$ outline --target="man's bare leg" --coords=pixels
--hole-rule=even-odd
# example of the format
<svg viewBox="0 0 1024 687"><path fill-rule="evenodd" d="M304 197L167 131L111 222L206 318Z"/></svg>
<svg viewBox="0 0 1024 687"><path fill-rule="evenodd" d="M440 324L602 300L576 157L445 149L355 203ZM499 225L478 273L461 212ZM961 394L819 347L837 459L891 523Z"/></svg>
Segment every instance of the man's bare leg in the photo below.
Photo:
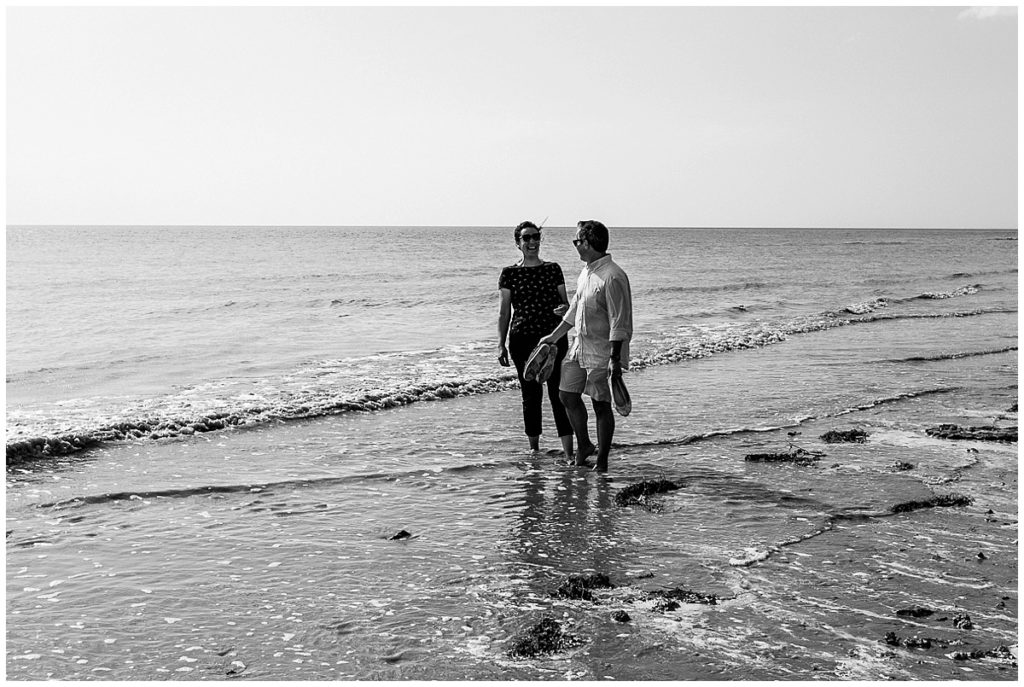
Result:
<svg viewBox="0 0 1024 687"><path fill-rule="evenodd" d="M565 408L568 418L576 436L578 450L575 456L575 465L588 466L587 457L594 454L597 449L589 438L587 425L588 419L588 414L581 394L561 391L559 396Z"/></svg>
<svg viewBox="0 0 1024 687"><path fill-rule="evenodd" d="M528 436L531 451L535 452L539 452L539 436Z"/></svg>
<svg viewBox="0 0 1024 687"><path fill-rule="evenodd" d="M615 428L615 420L611 402L592 401L595 414L598 443L595 471L603 473L608 471L608 457Z"/></svg>

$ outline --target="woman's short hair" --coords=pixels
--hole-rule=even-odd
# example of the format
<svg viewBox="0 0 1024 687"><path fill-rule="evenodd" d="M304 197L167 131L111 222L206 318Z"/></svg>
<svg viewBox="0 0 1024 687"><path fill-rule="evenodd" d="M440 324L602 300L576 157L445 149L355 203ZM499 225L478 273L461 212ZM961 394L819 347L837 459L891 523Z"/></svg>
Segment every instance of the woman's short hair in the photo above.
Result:
<svg viewBox="0 0 1024 687"><path fill-rule="evenodd" d="M585 220L577 222L577 227L579 231L579 238L587 240L591 247L595 250L602 253L606 252L609 244L609 233L607 227L601 222L594 220Z"/></svg>
<svg viewBox="0 0 1024 687"><path fill-rule="evenodd" d="M519 243L521 234L524 229L531 228L540 231L540 228L536 224L531 221L524 221L517 226L514 231L514 237L516 242Z"/></svg>

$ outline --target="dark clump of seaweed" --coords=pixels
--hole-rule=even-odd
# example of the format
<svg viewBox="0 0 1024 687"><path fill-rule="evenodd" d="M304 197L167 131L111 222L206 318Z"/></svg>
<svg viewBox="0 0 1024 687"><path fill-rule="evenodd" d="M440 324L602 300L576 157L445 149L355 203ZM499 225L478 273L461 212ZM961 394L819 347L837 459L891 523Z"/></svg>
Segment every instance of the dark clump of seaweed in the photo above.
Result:
<svg viewBox="0 0 1024 687"><path fill-rule="evenodd" d="M953 624L957 629L968 630L972 630L974 627L971 617L965 613L960 613L953 617Z"/></svg>
<svg viewBox="0 0 1024 687"><path fill-rule="evenodd" d="M1010 662L1016 665L1016 658L1011 649L1004 645L1000 645L994 648L986 650L960 651L948 655L951 659L959 661L987 658L997 659Z"/></svg>
<svg viewBox="0 0 1024 687"><path fill-rule="evenodd" d="M803 466L813 465L826 455L826 453L810 451L796 447L791 447L790 450L782 453L763 453L747 454L744 459L749 462L787 462Z"/></svg>
<svg viewBox="0 0 1024 687"><path fill-rule="evenodd" d="M826 443L865 443L869 434L864 430L855 428L848 430L831 430L821 435L820 439Z"/></svg>
<svg viewBox="0 0 1024 687"><path fill-rule="evenodd" d="M620 506L635 505L648 506L648 496L679 489L679 485L668 480L660 479L651 481L645 480L629 485L618 492L615 497L616 504Z"/></svg>
<svg viewBox="0 0 1024 687"><path fill-rule="evenodd" d="M955 507L971 505L974 501L969 497L961 494L951 493L936 496L924 501L911 501L895 505L890 508L890 513L904 513L926 508L939 507Z"/></svg>
<svg viewBox="0 0 1024 687"><path fill-rule="evenodd" d="M653 610L660 612L666 612L675 610L680 607L680 603L676 600L662 598L657 600Z"/></svg>
<svg viewBox="0 0 1024 687"><path fill-rule="evenodd" d="M608 576L602 573L597 573L586 576L570 576L551 594L559 598L588 600L593 601L592 589L603 588L615 588Z"/></svg>
<svg viewBox="0 0 1024 687"><path fill-rule="evenodd" d="M577 636L564 632L560 623L549 616L545 616L540 622L514 638L512 647L508 652L509 656L515 658L530 658L544 654L557 653L581 644L582 640Z"/></svg>
<svg viewBox="0 0 1024 687"><path fill-rule="evenodd" d="M922 637L904 638L899 636L894 632L887 632L884 639L886 644L893 646L899 646L907 648L915 648L930 649L933 645L943 647L948 646L948 642L934 638Z"/></svg>
<svg viewBox="0 0 1024 687"><path fill-rule="evenodd" d="M889 471L898 472L907 471L915 469L915 465L905 462L895 461L888 466Z"/></svg>
<svg viewBox="0 0 1024 687"><path fill-rule="evenodd" d="M675 588L668 590L658 590L650 593L649 598L657 599L655 610L662 612L676 610L681 603L716 605L721 598L713 594L707 594L679 588Z"/></svg>
<svg viewBox="0 0 1024 687"><path fill-rule="evenodd" d="M903 609L896 611L897 616L918 618L931 616L934 612L933 610L920 606L914 606L909 608Z"/></svg>
<svg viewBox="0 0 1024 687"><path fill-rule="evenodd" d="M1018 427L975 426L965 427L953 424L941 424L925 430L927 435L939 438L954 440L974 440L981 441L1018 442Z"/></svg>

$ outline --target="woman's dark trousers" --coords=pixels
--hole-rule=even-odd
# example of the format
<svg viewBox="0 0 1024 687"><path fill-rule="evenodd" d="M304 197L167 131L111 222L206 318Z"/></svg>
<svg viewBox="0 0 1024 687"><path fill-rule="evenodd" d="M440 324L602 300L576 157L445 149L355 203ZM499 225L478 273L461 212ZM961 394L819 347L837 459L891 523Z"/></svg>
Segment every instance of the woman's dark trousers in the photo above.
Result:
<svg viewBox="0 0 1024 687"><path fill-rule="evenodd" d="M511 333L509 339L509 353L517 369L522 396L523 417L526 436L539 436L542 432L542 406L544 391L544 384L526 381L523 376L527 361L542 335ZM561 363L567 353L568 341L564 335L557 343L557 356L551 375L547 381L547 393L553 413L558 436L572 435L573 431L564 407L559 399L559 390Z"/></svg>

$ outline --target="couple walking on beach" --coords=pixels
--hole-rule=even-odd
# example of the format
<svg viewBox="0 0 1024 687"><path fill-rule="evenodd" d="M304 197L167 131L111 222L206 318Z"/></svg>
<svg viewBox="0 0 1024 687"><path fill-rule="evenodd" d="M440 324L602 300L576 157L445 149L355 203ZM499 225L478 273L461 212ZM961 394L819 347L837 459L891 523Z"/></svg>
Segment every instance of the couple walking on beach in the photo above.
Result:
<svg viewBox="0 0 1024 687"><path fill-rule="evenodd" d="M588 458L596 454L595 471L606 472L615 425L612 384L621 386L621 376L629 362L629 344L632 334L632 301L628 277L607 251L610 237L605 225L595 220L579 221L573 243L584 265L571 303L568 298L560 265L540 259L541 228L531 222L523 222L514 229L514 239L523 259L503 269L499 278L499 364L506 366L515 363L521 388L524 426L532 450L538 450L542 424L542 404L545 382L533 381L527 374L528 360L538 345L545 344L555 347L554 365L545 385L566 460L577 466L591 467ZM590 396L596 420L597 444L591 441L588 428L588 414L582 395ZM570 348L566 335L574 326L577 334Z"/></svg>

